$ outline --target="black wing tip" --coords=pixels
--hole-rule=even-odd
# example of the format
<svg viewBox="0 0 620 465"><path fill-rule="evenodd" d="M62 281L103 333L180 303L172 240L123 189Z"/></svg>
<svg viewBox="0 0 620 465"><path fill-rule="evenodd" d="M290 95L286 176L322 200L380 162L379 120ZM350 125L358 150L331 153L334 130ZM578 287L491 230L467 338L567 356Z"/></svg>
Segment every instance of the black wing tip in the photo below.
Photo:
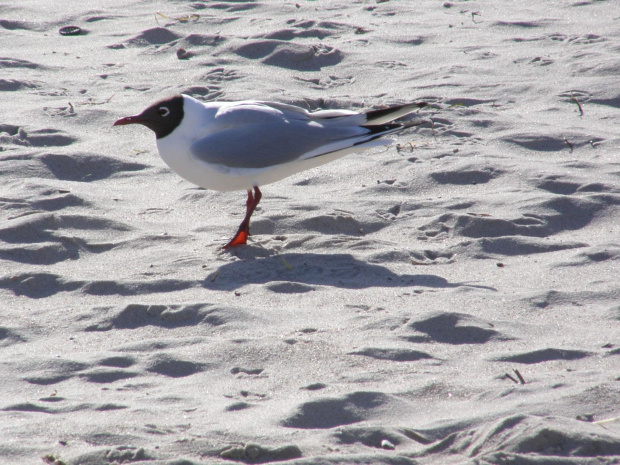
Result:
<svg viewBox="0 0 620 465"><path fill-rule="evenodd" d="M420 109L428 106L429 104L426 102L414 102L410 103L390 106L386 108L382 109L372 110L366 112L367 119L370 121L383 118L404 108L411 108L411 112L416 108Z"/></svg>
<svg viewBox="0 0 620 465"><path fill-rule="evenodd" d="M382 124L373 124L363 125L360 126L370 131L370 134L389 133L403 128L406 126L402 123L386 123Z"/></svg>
<svg viewBox="0 0 620 465"><path fill-rule="evenodd" d="M370 124L360 126L369 130L370 140L387 135L401 131L409 128L418 126L424 122L421 121L407 121L403 122L399 122L397 123L393 122L381 124Z"/></svg>

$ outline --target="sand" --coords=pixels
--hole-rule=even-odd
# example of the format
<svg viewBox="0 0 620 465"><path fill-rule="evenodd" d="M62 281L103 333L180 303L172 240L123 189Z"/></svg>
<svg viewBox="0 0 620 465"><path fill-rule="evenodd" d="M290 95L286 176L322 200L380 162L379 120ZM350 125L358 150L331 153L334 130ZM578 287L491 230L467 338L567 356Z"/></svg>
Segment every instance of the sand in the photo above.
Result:
<svg viewBox="0 0 620 465"><path fill-rule="evenodd" d="M125 1L59 2L5 0L0 7L0 201L0 463L5 464L195 464L288 462L294 464L619 464L620 456L620 10L616 1L306 1ZM153 133L142 127L111 127L116 118L137 113L158 99L181 92L205 101L259 99L293 103L308 108L375 108L415 100L431 104L411 118L423 123L396 136L393 145L356 154L264 187L249 245L229 252L220 250L243 219L245 192L220 193L196 188L172 173L157 155ZM62 36L60 27L80 26L81 35Z"/></svg>

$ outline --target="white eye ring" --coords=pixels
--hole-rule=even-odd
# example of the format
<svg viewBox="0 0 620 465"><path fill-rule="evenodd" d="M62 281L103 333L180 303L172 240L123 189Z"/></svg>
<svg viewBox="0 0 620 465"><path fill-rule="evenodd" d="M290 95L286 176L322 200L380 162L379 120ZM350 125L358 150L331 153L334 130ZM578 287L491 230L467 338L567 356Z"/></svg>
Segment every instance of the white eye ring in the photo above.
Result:
<svg viewBox="0 0 620 465"><path fill-rule="evenodd" d="M163 117L167 117L170 113L170 111L167 107L163 106L161 107L159 107L158 111L159 115Z"/></svg>

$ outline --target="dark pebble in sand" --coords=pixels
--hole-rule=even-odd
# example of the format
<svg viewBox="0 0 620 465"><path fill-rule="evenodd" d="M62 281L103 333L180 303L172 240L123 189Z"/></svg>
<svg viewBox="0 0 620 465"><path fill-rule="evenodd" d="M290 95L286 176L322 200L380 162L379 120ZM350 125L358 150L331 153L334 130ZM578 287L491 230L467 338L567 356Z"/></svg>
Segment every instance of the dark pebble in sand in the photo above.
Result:
<svg viewBox="0 0 620 465"><path fill-rule="evenodd" d="M82 34L82 30L80 27L74 26L65 26L59 29L59 33L64 36L73 36L80 35Z"/></svg>

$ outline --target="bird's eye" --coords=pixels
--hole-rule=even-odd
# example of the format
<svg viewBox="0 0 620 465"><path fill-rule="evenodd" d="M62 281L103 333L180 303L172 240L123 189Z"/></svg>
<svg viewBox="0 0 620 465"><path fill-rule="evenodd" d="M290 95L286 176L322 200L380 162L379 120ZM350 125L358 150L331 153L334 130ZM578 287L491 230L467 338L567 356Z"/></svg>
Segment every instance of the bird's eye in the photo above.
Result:
<svg viewBox="0 0 620 465"><path fill-rule="evenodd" d="M163 106L158 108L158 114L163 117L167 117L170 113L170 111L167 107Z"/></svg>

